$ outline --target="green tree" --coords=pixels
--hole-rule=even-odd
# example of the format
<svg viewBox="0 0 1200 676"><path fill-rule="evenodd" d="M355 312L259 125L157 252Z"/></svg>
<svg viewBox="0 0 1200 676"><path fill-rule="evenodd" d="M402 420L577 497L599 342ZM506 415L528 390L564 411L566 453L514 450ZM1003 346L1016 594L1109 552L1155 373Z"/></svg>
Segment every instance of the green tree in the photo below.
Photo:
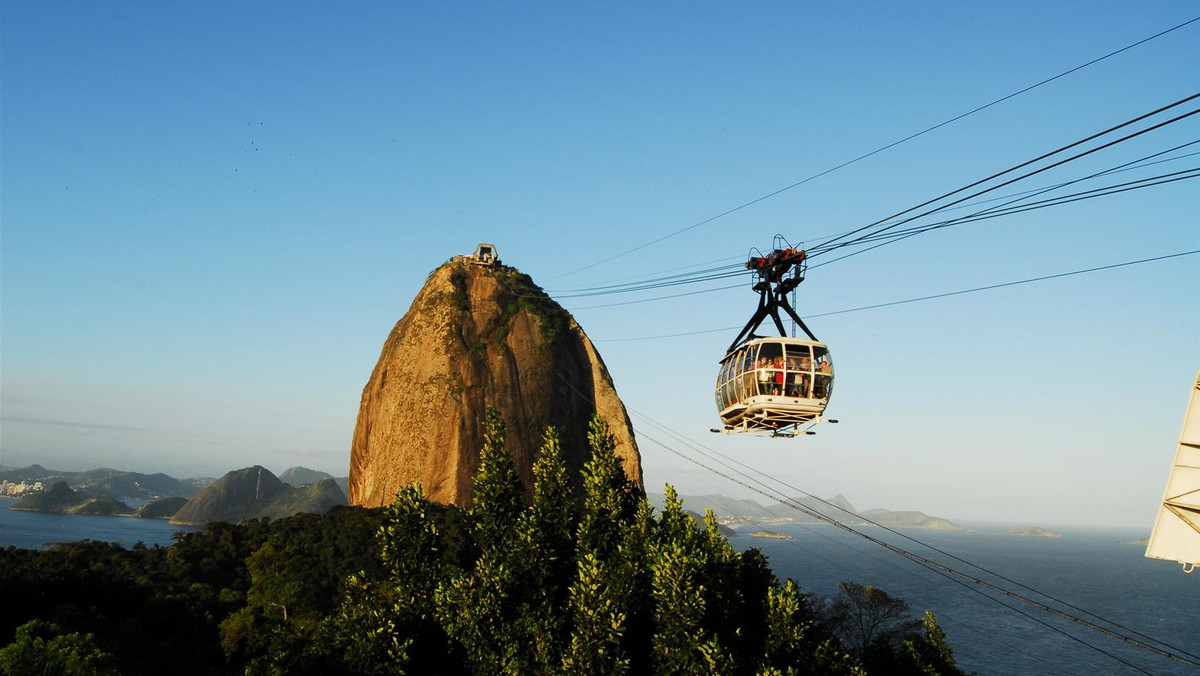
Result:
<svg viewBox="0 0 1200 676"><path fill-rule="evenodd" d="M933 614L927 610L920 619L924 630L924 636L903 641L904 655L909 662L908 672L925 676L950 675L958 675L964 673L957 667L951 648L947 642L944 631L939 627Z"/></svg>
<svg viewBox="0 0 1200 676"><path fill-rule="evenodd" d="M588 437L591 454L582 471L583 498L576 538L576 572L570 587L571 636L563 660L564 671L594 674L624 673L632 664L643 663L649 654L647 624L651 620L645 598L649 589L646 561L648 542L649 508L636 485L629 481L615 452L615 442L606 423L595 415L590 424Z"/></svg>
<svg viewBox="0 0 1200 676"><path fill-rule="evenodd" d="M479 674L524 673L528 671L531 652L523 640L536 623L525 616L525 603L529 596L529 561L526 552L516 546L520 541L520 523L525 513L524 491L505 443L505 426L500 413L489 407L484 420L484 443L475 480L473 503L469 513L481 554L470 570L443 581L437 588L435 609L438 620L448 636L463 650L469 670Z"/></svg>
<svg viewBox="0 0 1200 676"><path fill-rule="evenodd" d="M653 577L652 590L655 612L655 632L653 638L654 662L658 673L728 673L734 669L733 660L716 635L713 625L705 622L709 591L706 585L706 570L714 556L733 558L736 554L721 547L712 547L707 533L701 535L690 516L686 514L674 488L666 486L666 503L659 521L658 539L654 547L651 565ZM710 514L710 524L715 532L716 525ZM719 576L711 580L720 585Z"/></svg>
<svg viewBox="0 0 1200 676"><path fill-rule="evenodd" d="M470 513L475 529L475 540L484 552L511 547L518 520L525 510L524 490L510 454L505 446L505 424L501 415L495 408L488 407L483 421L484 441L480 456L480 463L475 474L472 506Z"/></svg>
<svg viewBox="0 0 1200 676"><path fill-rule="evenodd" d="M339 654L344 667L352 673L371 674L423 673L446 664L449 652L445 633L435 616L434 591L447 572L442 556L444 542L419 482L398 491L395 501L384 510L384 519L376 535L383 574L375 576L364 570L347 577L345 596L338 610L327 621L322 633L331 649Z"/></svg>
<svg viewBox="0 0 1200 676"><path fill-rule="evenodd" d="M561 662L568 638L568 618L560 611L569 605L569 585L576 569L574 536L577 520L574 490L562 456L558 433L552 426L546 430L541 448L533 467L534 487L532 504L522 517L519 527L519 548L524 554L519 560L524 598L516 628L517 637L528 649L521 662L527 673L554 673Z"/></svg>
<svg viewBox="0 0 1200 676"><path fill-rule="evenodd" d="M813 600L801 592L800 587L790 578L782 586L774 585L768 589L765 622L766 627L760 671L766 673L793 676L824 674L843 674L862 673L855 658L842 648L837 639L819 629L815 621L816 611Z"/></svg>
<svg viewBox="0 0 1200 676"><path fill-rule="evenodd" d="M306 655L314 645L323 615L311 598L312 587L306 584L306 560L290 548L280 548L268 541L247 559L246 565L250 573L251 585L246 595L246 605L226 618L220 625L222 647L232 662L247 662L247 674L294 674L313 669L315 665L306 664Z"/></svg>
<svg viewBox="0 0 1200 676"><path fill-rule="evenodd" d="M627 622L627 601L619 588L608 584L611 574L606 568L611 566L599 560L594 553L583 553L577 564L578 575L570 588L572 628L569 645L563 658L563 673L597 676L629 673L630 659L621 645Z"/></svg>
<svg viewBox="0 0 1200 676"><path fill-rule="evenodd" d="M63 633L58 625L33 619L17 628L15 640L0 650L0 672L9 676L31 676L37 674L60 674L64 676L115 676L119 674L114 657L100 648L92 634Z"/></svg>
<svg viewBox="0 0 1200 676"><path fill-rule="evenodd" d="M588 438L591 455L583 469L583 484L584 498L577 538L578 551L594 553L603 561L615 553L625 537L625 528L632 520L643 500L639 489L627 478L620 460L615 453L615 441L605 421L598 416L593 416L589 426Z"/></svg>

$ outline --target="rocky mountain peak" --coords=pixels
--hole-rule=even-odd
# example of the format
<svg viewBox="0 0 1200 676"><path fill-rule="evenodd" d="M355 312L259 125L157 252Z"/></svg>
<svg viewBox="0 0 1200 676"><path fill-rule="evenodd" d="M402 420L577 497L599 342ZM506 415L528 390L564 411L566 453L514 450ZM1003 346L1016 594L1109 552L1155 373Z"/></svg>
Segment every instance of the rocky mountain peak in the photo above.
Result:
<svg viewBox="0 0 1200 676"><path fill-rule="evenodd" d="M352 505L376 506L389 503L400 488L418 480L431 500L461 505L469 504L483 439L482 420L488 405L500 411L507 425L506 445L527 488L532 485L532 465L548 424L558 429L567 466L576 474L588 457L586 434L591 415L598 413L611 427L627 476L641 484L640 458L630 422L602 359L575 320L525 275L507 266L473 264L469 258L459 258L436 269L385 341L379 361L364 388L352 445L348 496Z"/></svg>

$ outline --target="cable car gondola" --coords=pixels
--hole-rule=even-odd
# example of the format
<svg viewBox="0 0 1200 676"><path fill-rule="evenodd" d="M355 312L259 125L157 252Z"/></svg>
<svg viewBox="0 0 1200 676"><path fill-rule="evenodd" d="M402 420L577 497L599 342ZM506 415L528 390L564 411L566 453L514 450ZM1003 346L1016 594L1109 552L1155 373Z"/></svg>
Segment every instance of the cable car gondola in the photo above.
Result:
<svg viewBox="0 0 1200 676"><path fill-rule="evenodd" d="M812 435L811 426L824 421L821 417L828 403L833 387L833 364L828 348L815 337L788 302L787 297L803 280L806 254L803 250L781 245L782 237L776 236L776 248L767 255L749 257L746 268L755 271L757 281L752 288L761 295L756 312L727 350L717 378L715 397L723 428L726 433L752 432L789 437L799 435L801 426L810 426L805 432ZM779 314L781 308L807 335L809 339L788 337ZM780 336L756 336L754 332L767 316L772 318Z"/></svg>

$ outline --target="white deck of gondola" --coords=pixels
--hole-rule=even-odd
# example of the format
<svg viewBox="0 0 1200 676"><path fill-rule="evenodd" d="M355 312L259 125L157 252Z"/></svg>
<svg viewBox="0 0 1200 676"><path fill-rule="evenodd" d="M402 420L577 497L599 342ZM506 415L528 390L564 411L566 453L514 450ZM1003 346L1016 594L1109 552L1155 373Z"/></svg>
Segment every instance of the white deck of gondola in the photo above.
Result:
<svg viewBox="0 0 1200 676"><path fill-rule="evenodd" d="M827 399L792 397L777 395L756 395L727 408L720 414L723 423L727 428L745 430L772 430L816 421L827 405Z"/></svg>

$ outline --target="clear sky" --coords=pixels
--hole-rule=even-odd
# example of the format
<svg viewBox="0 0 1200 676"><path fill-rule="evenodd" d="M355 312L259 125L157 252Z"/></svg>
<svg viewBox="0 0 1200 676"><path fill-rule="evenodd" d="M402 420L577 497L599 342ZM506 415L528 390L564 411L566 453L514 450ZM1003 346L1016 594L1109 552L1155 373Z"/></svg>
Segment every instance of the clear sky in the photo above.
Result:
<svg viewBox="0 0 1200 676"><path fill-rule="evenodd" d="M78 470L102 467L209 477L256 463L277 471L297 464L345 476L359 398L385 339L433 268L485 240L552 294L711 261L734 262L782 232L793 244L856 228L1200 91L1200 21L764 201L604 264L566 274L685 228L1200 15L1200 1L1181 2L537 3L4 2L0 14L0 464ZM858 508L916 509L953 519L1152 526L1200 357L1200 255L1049 281L808 321L834 354L838 385L828 413L842 421L810 438L778 440L709 434L718 421L712 395L718 360L757 303L750 287L603 308L656 294L563 299L602 353L639 431L659 439L646 418L817 495L845 494ZM937 231L811 271L797 303L805 316L1200 249L1200 189L1188 181ZM1200 138L1195 117L1009 190L1043 187ZM646 440L640 442L650 490L670 480L684 493L747 494ZM1138 177L1195 167L1195 155L1145 169Z"/></svg>

